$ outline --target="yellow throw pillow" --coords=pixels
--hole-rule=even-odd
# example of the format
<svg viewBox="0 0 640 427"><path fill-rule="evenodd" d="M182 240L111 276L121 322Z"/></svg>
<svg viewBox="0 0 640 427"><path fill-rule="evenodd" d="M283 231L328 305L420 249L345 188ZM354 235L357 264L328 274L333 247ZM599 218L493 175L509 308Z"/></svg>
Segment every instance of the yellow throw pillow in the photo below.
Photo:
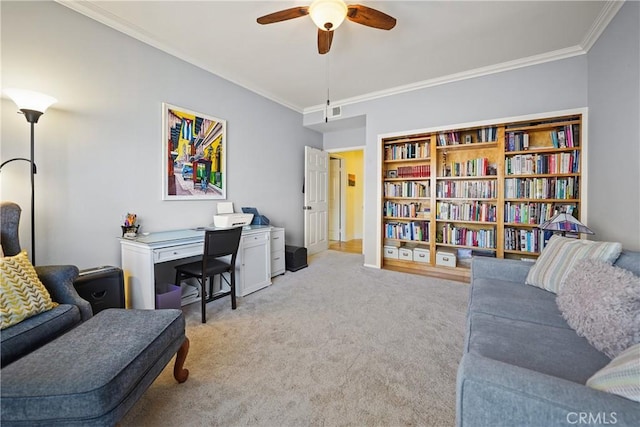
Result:
<svg viewBox="0 0 640 427"><path fill-rule="evenodd" d="M4 257L0 259L0 310L1 330L14 325L25 319L34 315L51 309L59 305L53 302L46 288L39 279L35 270L28 258L25 250L12 257Z"/></svg>

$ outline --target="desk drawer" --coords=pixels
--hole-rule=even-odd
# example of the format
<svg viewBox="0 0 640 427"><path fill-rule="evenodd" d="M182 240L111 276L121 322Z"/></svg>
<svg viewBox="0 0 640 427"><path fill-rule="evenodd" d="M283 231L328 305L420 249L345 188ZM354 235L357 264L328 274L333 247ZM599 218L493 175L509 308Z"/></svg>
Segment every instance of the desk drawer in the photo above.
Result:
<svg viewBox="0 0 640 427"><path fill-rule="evenodd" d="M172 260L185 258L193 256L202 255L204 248L203 243L196 243L182 246L166 247L168 248L157 249L153 251L154 263L159 263Z"/></svg>
<svg viewBox="0 0 640 427"><path fill-rule="evenodd" d="M271 273L272 277L285 273L285 254L284 250L279 250L281 251L272 252L271 257Z"/></svg>
<svg viewBox="0 0 640 427"><path fill-rule="evenodd" d="M265 232L261 233L256 233L244 236L242 236L242 247L246 248L264 244L265 242L269 240L269 232Z"/></svg>

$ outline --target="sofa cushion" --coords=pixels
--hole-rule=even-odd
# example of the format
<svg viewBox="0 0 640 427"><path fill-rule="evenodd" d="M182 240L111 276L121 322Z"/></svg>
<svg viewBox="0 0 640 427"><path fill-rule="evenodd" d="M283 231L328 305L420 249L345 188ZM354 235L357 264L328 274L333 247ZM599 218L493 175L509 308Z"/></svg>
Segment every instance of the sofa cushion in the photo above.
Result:
<svg viewBox="0 0 640 427"><path fill-rule="evenodd" d="M471 313L468 320L467 341L466 345L467 351L488 358L578 383L584 384L591 375L606 365L610 359L590 345L586 339L577 335L573 330L498 317L481 313Z"/></svg>
<svg viewBox="0 0 640 427"><path fill-rule="evenodd" d="M618 258L615 262L614 265L620 268L622 268L631 272L636 276L640 276L640 252L636 251L623 250Z"/></svg>
<svg viewBox="0 0 640 427"><path fill-rule="evenodd" d="M41 282L25 251L21 251L18 255L0 258L0 330L16 324L29 317L55 307L57 303L53 302L48 291Z"/></svg>
<svg viewBox="0 0 640 427"><path fill-rule="evenodd" d="M612 264L620 255L622 248L621 242L597 242L581 239L572 239L553 235L527 275L526 284L536 286L547 290L556 293L564 280L579 260L586 259L596 259Z"/></svg>
<svg viewBox="0 0 640 427"><path fill-rule="evenodd" d="M636 344L622 352L606 366L597 372L587 381L586 385L595 389L615 394L640 403L640 344Z"/></svg>
<svg viewBox="0 0 640 427"><path fill-rule="evenodd" d="M1 362L2 367L12 362L33 351L56 338L71 329L81 321L80 311L77 306L70 304L61 304L50 310L31 317L15 325L5 329L0 332L1 345L0 344Z"/></svg>
<svg viewBox="0 0 640 427"><path fill-rule="evenodd" d="M574 269L565 280L558 293L557 304L568 323L579 335L584 337L596 348L613 358L632 345L640 342L640 278L628 271L600 261L582 260L576 264Z"/></svg>
<svg viewBox="0 0 640 427"><path fill-rule="evenodd" d="M569 329L569 326L555 303L556 295L540 288L503 280L489 279L475 279L470 293L469 312L484 313L516 320L522 320L535 323Z"/></svg>
<svg viewBox="0 0 640 427"><path fill-rule="evenodd" d="M575 383L479 356L471 353L465 353L462 358L457 375L457 427L522 427L527 426L536 427L605 426L628 427L640 425L640 406L636 402ZM580 422L580 417L592 415L592 420Z"/></svg>
<svg viewBox="0 0 640 427"><path fill-rule="evenodd" d="M63 425L67 426L114 425L144 392L175 354L185 340L185 321L181 310L140 310L106 309L56 340L24 357L3 369L0 408L2 423L38 426Z"/></svg>

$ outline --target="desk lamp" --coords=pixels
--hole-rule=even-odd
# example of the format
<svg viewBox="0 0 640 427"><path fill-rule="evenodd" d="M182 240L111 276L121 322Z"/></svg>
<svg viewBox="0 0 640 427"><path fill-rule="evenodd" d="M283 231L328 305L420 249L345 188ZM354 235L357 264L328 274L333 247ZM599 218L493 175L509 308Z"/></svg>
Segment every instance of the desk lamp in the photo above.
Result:
<svg viewBox="0 0 640 427"><path fill-rule="evenodd" d="M596 234L569 213L561 212L555 215L549 220L539 225L539 228L543 230L555 231L560 231L562 236L565 236L566 232L590 234Z"/></svg>
<svg viewBox="0 0 640 427"><path fill-rule="evenodd" d="M40 93L27 90L17 89L7 89L3 92L16 103L20 112L25 115L26 120L30 123L31 128L30 133L30 158L16 158L8 160L0 164L0 170L6 164L16 160L22 160L30 162L31 194L31 261L34 266L35 264L35 185L34 176L36 172L36 166L34 162L34 126L38 121L39 117L45 112L47 108L57 101L55 98Z"/></svg>

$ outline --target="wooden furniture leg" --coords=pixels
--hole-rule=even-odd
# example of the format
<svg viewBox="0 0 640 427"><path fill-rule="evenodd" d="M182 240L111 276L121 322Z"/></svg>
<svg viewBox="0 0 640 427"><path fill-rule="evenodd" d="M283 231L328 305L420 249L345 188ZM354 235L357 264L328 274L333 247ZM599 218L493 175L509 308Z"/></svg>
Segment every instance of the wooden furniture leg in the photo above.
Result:
<svg viewBox="0 0 640 427"><path fill-rule="evenodd" d="M174 368L174 377L178 383L182 383L186 381L189 375L189 371L183 367L184 363L186 359L190 344L189 339L185 337L184 341L177 353Z"/></svg>

